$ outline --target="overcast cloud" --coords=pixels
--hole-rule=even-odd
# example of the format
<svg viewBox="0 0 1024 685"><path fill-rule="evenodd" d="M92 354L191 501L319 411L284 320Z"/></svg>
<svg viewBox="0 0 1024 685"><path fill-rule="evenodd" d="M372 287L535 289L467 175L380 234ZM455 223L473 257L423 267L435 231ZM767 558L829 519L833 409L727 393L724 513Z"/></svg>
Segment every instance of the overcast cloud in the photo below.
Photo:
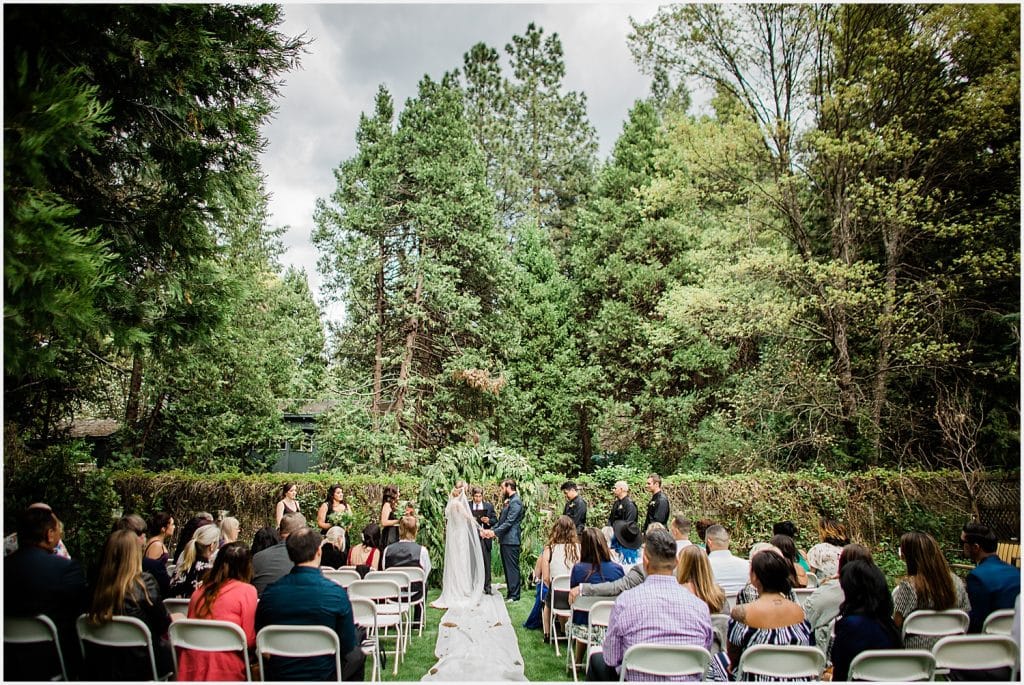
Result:
<svg viewBox="0 0 1024 685"><path fill-rule="evenodd" d="M334 191L333 169L355 153L355 132L361 112L371 111L377 87L382 84L392 93L398 114L425 73L436 79L462 65L462 57L476 42L483 42L504 54L503 48L532 21L549 33L560 34L566 67L565 88L586 93L589 117L598 134L602 160L608 154L634 101L649 94L650 79L638 71L627 48L628 16L644 21L657 12L655 3L626 4L286 4L283 31L288 35L304 34L312 41L299 69L287 74L275 119L263 128L269 144L261 158L270 194L271 224L290 228L284 238L287 249L282 261L305 269L318 298L321 279L316 269L317 253L311 242L315 202ZM324 306L327 318L337 319L344 315L339 305Z"/></svg>

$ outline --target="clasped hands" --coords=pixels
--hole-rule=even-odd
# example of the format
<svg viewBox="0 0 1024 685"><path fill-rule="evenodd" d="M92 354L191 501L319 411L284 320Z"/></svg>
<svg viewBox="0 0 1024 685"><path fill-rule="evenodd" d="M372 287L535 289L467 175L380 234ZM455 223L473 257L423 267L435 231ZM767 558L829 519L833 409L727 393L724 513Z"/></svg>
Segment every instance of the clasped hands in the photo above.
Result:
<svg viewBox="0 0 1024 685"><path fill-rule="evenodd" d="M496 537L492 530L488 530L480 529L480 537L484 539L492 539Z"/></svg>

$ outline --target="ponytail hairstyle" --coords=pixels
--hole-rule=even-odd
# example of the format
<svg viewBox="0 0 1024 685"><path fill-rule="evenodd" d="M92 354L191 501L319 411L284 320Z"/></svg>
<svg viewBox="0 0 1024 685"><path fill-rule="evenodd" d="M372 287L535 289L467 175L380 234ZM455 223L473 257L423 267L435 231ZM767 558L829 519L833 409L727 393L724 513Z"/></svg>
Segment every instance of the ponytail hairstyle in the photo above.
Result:
<svg viewBox="0 0 1024 685"><path fill-rule="evenodd" d="M219 545L220 535L220 530L216 525L208 524L198 528L192 538L187 544L175 575L184 578L186 574L199 559L201 554L204 559L209 559L211 552Z"/></svg>

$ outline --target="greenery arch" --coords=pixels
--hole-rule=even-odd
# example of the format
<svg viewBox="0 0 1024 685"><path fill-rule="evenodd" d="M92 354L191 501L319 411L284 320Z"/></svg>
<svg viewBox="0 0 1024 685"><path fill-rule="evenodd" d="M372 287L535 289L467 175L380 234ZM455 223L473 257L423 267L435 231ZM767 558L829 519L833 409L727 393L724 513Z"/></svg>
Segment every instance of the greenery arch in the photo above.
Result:
<svg viewBox="0 0 1024 685"><path fill-rule="evenodd" d="M526 510L522 528L523 538L520 566L525 578L536 560L539 522L538 502L539 482L533 469L525 457L511 450L491 445L468 445L463 444L445 448L439 451L433 464L427 468L420 486L418 505L421 525L419 539L430 550L432 563L435 570L432 574L434 584L440 584L443 575L445 524L444 511L450 491L459 478L472 485L480 485L484 490L486 499L495 504L495 508L500 512L501 499L498 486L506 477L515 480ZM492 566L499 553L494 548L492 555ZM500 573L494 577L495 582L501 582Z"/></svg>

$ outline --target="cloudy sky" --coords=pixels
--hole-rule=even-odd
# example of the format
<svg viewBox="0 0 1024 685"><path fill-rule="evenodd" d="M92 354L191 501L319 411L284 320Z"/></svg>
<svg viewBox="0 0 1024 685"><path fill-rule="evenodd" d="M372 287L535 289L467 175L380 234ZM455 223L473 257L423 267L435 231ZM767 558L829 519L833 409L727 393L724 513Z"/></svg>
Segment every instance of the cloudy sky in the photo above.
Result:
<svg viewBox="0 0 1024 685"><path fill-rule="evenodd" d="M548 34L555 32L561 37L566 67L565 87L587 95L589 117L599 136L601 159L607 156L633 101L648 95L650 80L636 69L626 44L630 16L643 21L654 15L658 5L649 3L611 4L376 4L286 4L283 31L288 35L304 34L312 41L299 69L287 74L275 119L263 128L269 144L262 160L271 197L272 225L287 226L285 263L305 268L315 293L319 293L320 277L316 270L317 253L311 242L315 201L334 191L333 169L355 153L355 132L360 112L372 110L374 94L381 83L389 89L399 111L425 73L435 78L462 65L462 57L474 43L483 42L504 54L503 47L533 21ZM334 320L344 315L339 305L324 306L326 316Z"/></svg>

